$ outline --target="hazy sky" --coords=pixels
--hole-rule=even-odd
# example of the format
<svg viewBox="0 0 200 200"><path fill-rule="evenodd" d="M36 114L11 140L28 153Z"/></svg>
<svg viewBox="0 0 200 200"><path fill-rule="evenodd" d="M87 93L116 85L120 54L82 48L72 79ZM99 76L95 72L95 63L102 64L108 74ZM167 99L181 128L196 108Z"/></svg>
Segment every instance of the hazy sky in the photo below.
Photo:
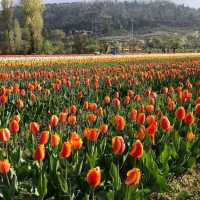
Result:
<svg viewBox="0 0 200 200"><path fill-rule="evenodd" d="M196 8L200 8L200 0L170 0L172 1L179 4L186 4L184 5L192 7ZM82 0L44 0L45 3L63 3L63 2L65 3L75 1L73 2L80 1ZM18 0L14 0L14 2L20 1ZM137 0L139 1L141 0Z"/></svg>

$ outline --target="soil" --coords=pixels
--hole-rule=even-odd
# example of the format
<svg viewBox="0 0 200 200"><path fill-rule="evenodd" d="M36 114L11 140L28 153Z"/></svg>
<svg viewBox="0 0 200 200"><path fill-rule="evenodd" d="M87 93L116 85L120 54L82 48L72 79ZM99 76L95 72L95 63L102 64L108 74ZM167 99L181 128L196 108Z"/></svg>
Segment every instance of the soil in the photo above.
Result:
<svg viewBox="0 0 200 200"><path fill-rule="evenodd" d="M196 168L188 170L187 172L180 176L173 179L169 185L170 185L170 191L165 193L154 193L150 195L149 200L200 200L200 166L199 164Z"/></svg>

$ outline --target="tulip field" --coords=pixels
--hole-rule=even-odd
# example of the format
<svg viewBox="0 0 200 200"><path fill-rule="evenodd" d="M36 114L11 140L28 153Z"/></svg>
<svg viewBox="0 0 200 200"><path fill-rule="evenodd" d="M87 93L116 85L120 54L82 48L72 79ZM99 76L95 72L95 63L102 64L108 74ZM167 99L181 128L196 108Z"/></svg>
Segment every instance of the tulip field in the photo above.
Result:
<svg viewBox="0 0 200 200"><path fill-rule="evenodd" d="M162 57L157 55L139 56L119 56L89 57L84 59L80 57L74 59L41 57L4 57L0 58L0 199L11 200L17 199L79 200L146 200L152 192L165 192L171 189L169 183L171 179L180 175L197 165L200 160L200 54L188 55L181 54Z"/></svg>

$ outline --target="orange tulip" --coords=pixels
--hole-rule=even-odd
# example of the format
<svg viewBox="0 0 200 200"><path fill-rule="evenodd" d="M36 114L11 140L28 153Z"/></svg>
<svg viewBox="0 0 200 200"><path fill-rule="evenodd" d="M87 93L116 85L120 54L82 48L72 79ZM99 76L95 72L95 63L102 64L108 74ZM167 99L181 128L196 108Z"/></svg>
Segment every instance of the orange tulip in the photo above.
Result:
<svg viewBox="0 0 200 200"><path fill-rule="evenodd" d="M84 131L84 135L88 140L92 141L96 141L98 138L100 133L99 129L93 128L94 129L90 128L92 129L88 128L85 128Z"/></svg>
<svg viewBox="0 0 200 200"><path fill-rule="evenodd" d="M136 109L132 109L129 115L129 117L133 123L134 122L137 120L137 110Z"/></svg>
<svg viewBox="0 0 200 200"><path fill-rule="evenodd" d="M90 187L95 188L100 185L101 179L101 172L100 167L98 167L90 169L88 173L87 174L87 179L86 177L87 183L88 183Z"/></svg>
<svg viewBox="0 0 200 200"><path fill-rule="evenodd" d="M140 95L136 95L134 98L135 101L137 102L141 101L141 99Z"/></svg>
<svg viewBox="0 0 200 200"><path fill-rule="evenodd" d="M130 100L131 100L129 96L126 96L124 100L124 105L126 105L130 104Z"/></svg>
<svg viewBox="0 0 200 200"><path fill-rule="evenodd" d="M162 118L163 114L160 110L157 112L157 117L160 118Z"/></svg>
<svg viewBox="0 0 200 200"><path fill-rule="evenodd" d="M63 123L65 123L67 119L67 113L63 112L62 111L59 115L59 120Z"/></svg>
<svg viewBox="0 0 200 200"><path fill-rule="evenodd" d="M109 96L105 96L104 99L104 104L106 104L106 105L110 103L110 97Z"/></svg>
<svg viewBox="0 0 200 200"><path fill-rule="evenodd" d="M55 135L51 135L51 145L53 148L57 146L58 146L58 145L60 142L60 136L57 134L53 134Z"/></svg>
<svg viewBox="0 0 200 200"><path fill-rule="evenodd" d="M104 112L102 107L100 107L96 112L99 117L102 117L104 113Z"/></svg>
<svg viewBox="0 0 200 200"><path fill-rule="evenodd" d="M0 160L0 173L5 174L7 174L10 170L10 164L8 160Z"/></svg>
<svg viewBox="0 0 200 200"><path fill-rule="evenodd" d="M32 93L30 96L30 100L33 102L36 102L37 100L37 99L36 95Z"/></svg>
<svg viewBox="0 0 200 200"><path fill-rule="evenodd" d="M127 96L130 96L128 97L133 98L135 93L133 92L135 91L129 90L128 89Z"/></svg>
<svg viewBox="0 0 200 200"><path fill-rule="evenodd" d="M200 97L196 97L198 98L195 100L195 105L200 104Z"/></svg>
<svg viewBox="0 0 200 200"><path fill-rule="evenodd" d="M67 120L68 124L73 125L77 124L76 123L76 116L74 115L70 115Z"/></svg>
<svg viewBox="0 0 200 200"><path fill-rule="evenodd" d="M42 131L40 138L40 144L44 144L43 145L47 144L47 143L49 139L49 131Z"/></svg>
<svg viewBox="0 0 200 200"><path fill-rule="evenodd" d="M59 122L59 118L55 115L52 115L49 122L50 126L54 127L57 126L58 122Z"/></svg>
<svg viewBox="0 0 200 200"><path fill-rule="evenodd" d="M145 115L143 112L140 112L137 117L137 123L140 124L140 125L145 123L146 116Z"/></svg>
<svg viewBox="0 0 200 200"><path fill-rule="evenodd" d="M112 151L117 155L121 155L125 150L125 143L123 137L119 136L116 136L112 138Z"/></svg>
<svg viewBox="0 0 200 200"><path fill-rule="evenodd" d="M35 122L31 122L29 125L29 128L30 132L34 134L35 135L37 135L39 131L39 124Z"/></svg>
<svg viewBox="0 0 200 200"><path fill-rule="evenodd" d="M171 101L167 102L167 108L169 112L172 112L175 108L176 105L174 101L170 100Z"/></svg>
<svg viewBox="0 0 200 200"><path fill-rule="evenodd" d="M16 103L17 108L22 109L24 107L24 103L21 99L17 99L19 100L16 100L15 105Z"/></svg>
<svg viewBox="0 0 200 200"><path fill-rule="evenodd" d="M133 144L131 149L130 152L131 157L138 158L138 159L142 157L143 153L143 146L140 140L135 140L137 141Z"/></svg>
<svg viewBox="0 0 200 200"><path fill-rule="evenodd" d="M191 141L195 139L195 137L194 133L190 131L190 132L187 133L187 137L186 135L188 141Z"/></svg>
<svg viewBox="0 0 200 200"><path fill-rule="evenodd" d="M145 108L143 104L142 104L139 110L139 113L144 113L145 112Z"/></svg>
<svg viewBox="0 0 200 200"><path fill-rule="evenodd" d="M172 127L171 127L169 119L168 120L167 116L162 116L161 120L160 121L160 126L164 131L169 132L172 130Z"/></svg>
<svg viewBox="0 0 200 200"><path fill-rule="evenodd" d="M130 170L127 172L127 177L125 181L125 184L128 186L135 186L139 184L141 177L141 173L140 169L136 168L134 168Z"/></svg>
<svg viewBox="0 0 200 200"><path fill-rule="evenodd" d="M196 114L200 115L200 103L195 106L195 110Z"/></svg>
<svg viewBox="0 0 200 200"><path fill-rule="evenodd" d="M14 115L12 119L12 120L16 120L19 124L20 120L20 116L18 115Z"/></svg>
<svg viewBox="0 0 200 200"><path fill-rule="evenodd" d="M89 105L88 101L85 101L83 105L83 109L88 110L89 106Z"/></svg>
<svg viewBox="0 0 200 200"><path fill-rule="evenodd" d="M60 156L64 158L66 158L70 157L72 150L72 146L70 142L64 142L64 143L60 152Z"/></svg>
<svg viewBox="0 0 200 200"><path fill-rule="evenodd" d="M19 132L19 124L16 120L12 120L9 125L9 128L12 134L13 132L15 134Z"/></svg>
<svg viewBox="0 0 200 200"><path fill-rule="evenodd" d="M176 110L176 118L181 121L185 119L186 112L185 114L185 108L182 106L180 107Z"/></svg>
<svg viewBox="0 0 200 200"><path fill-rule="evenodd" d="M0 103L2 104L6 104L8 101L8 97L4 95L0 96Z"/></svg>
<svg viewBox="0 0 200 200"><path fill-rule="evenodd" d="M124 118L121 116L120 115L116 115L114 118L114 123L116 127L117 130L119 131L123 131L125 128L126 123Z"/></svg>
<svg viewBox="0 0 200 200"><path fill-rule="evenodd" d="M72 105L70 108L70 113L75 114L77 111L77 109L75 105Z"/></svg>
<svg viewBox="0 0 200 200"><path fill-rule="evenodd" d="M93 123L96 121L97 117L96 115L92 114L88 114L87 117L88 122Z"/></svg>
<svg viewBox="0 0 200 200"><path fill-rule="evenodd" d="M45 94L46 96L50 96L51 93L49 89L45 89Z"/></svg>
<svg viewBox="0 0 200 200"><path fill-rule="evenodd" d="M142 126L140 126L139 130L138 130L136 135L136 139L138 139L142 141L145 137L145 128L142 124Z"/></svg>
<svg viewBox="0 0 200 200"><path fill-rule="evenodd" d="M26 96L26 91L23 89L21 89L20 92L20 96L22 97Z"/></svg>
<svg viewBox="0 0 200 200"><path fill-rule="evenodd" d="M118 107L120 107L120 100L118 98L114 98L112 102L113 106Z"/></svg>
<svg viewBox="0 0 200 200"><path fill-rule="evenodd" d="M108 125L103 123L104 124L101 124L99 129L101 133L106 134L108 131Z"/></svg>
<svg viewBox="0 0 200 200"><path fill-rule="evenodd" d="M90 110L95 111L97 108L97 104L95 103L89 103L88 107L89 107Z"/></svg>
<svg viewBox="0 0 200 200"><path fill-rule="evenodd" d="M44 160L45 156L45 149L44 145L38 145L35 151L33 156L35 160L39 160L37 161L41 160Z"/></svg>
<svg viewBox="0 0 200 200"><path fill-rule="evenodd" d="M185 123L188 125L192 125L194 122L194 117L192 112L190 112L186 114L185 119Z"/></svg>
<svg viewBox="0 0 200 200"><path fill-rule="evenodd" d="M149 104L149 105L146 106L146 109L147 113L152 113L154 110L154 106Z"/></svg>
<svg viewBox="0 0 200 200"><path fill-rule="evenodd" d="M70 142L72 146L73 149L78 150L82 147L83 142L81 138L76 132L72 132L70 135Z"/></svg>
<svg viewBox="0 0 200 200"><path fill-rule="evenodd" d="M157 123L155 122L151 122L153 123L150 123L146 130L146 131L149 135L151 140L151 144L153 144L154 146L155 142L155 136L157 129Z"/></svg>
<svg viewBox="0 0 200 200"><path fill-rule="evenodd" d="M1 128L3 129L0 129L0 141L5 142L7 142L10 138L10 133L9 129L5 128Z"/></svg>
<svg viewBox="0 0 200 200"><path fill-rule="evenodd" d="M154 115L148 115L146 119L148 124L149 125L153 123L156 123L156 116Z"/></svg>

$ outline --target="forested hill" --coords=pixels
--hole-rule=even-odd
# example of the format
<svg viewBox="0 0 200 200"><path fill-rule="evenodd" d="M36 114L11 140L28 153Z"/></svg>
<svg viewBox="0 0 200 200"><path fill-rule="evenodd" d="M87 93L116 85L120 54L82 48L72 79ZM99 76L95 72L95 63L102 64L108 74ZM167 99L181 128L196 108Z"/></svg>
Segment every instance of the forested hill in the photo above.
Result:
<svg viewBox="0 0 200 200"><path fill-rule="evenodd" d="M173 3L165 1L152 2L148 3L139 3L136 1L128 2L112 2L104 1L106 2L86 3L76 3L54 4L48 4L45 6L44 19L46 29L62 29L66 32L78 30L83 31L81 30L91 31L94 33L102 35L118 35L125 32L130 32L133 28L133 31L140 32L147 32L153 29L160 29L177 28L189 30L198 30L200 27L200 10L196 10L182 5L177 5ZM16 9L17 16L20 16L20 10Z"/></svg>

